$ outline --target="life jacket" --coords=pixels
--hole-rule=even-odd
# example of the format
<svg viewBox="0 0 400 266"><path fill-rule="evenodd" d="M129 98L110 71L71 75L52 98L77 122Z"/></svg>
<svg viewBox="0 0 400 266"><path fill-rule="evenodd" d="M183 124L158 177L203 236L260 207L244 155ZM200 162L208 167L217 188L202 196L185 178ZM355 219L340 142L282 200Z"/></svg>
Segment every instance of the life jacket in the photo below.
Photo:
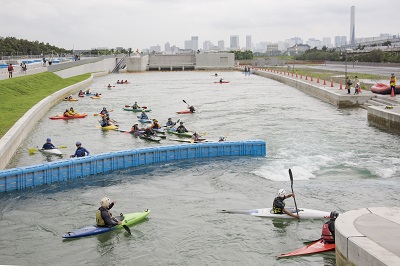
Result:
<svg viewBox="0 0 400 266"><path fill-rule="evenodd" d="M161 128L159 124L157 123L153 123L152 127L150 128L156 129L160 129Z"/></svg>
<svg viewBox="0 0 400 266"><path fill-rule="evenodd" d="M283 210L285 206L285 204L284 200L278 197L274 199L273 206L273 213L276 214L283 214ZM280 205L282 206L277 206Z"/></svg>
<svg viewBox="0 0 400 266"><path fill-rule="evenodd" d="M101 214L102 210L101 212L100 207L96 212L96 225L99 226L103 227L106 226L105 222L102 217ZM107 209L108 214L111 216L111 214Z"/></svg>
<svg viewBox="0 0 400 266"><path fill-rule="evenodd" d="M334 243L335 241L333 237L331 232L330 232L328 223L325 223L322 228L322 233L321 238L326 242L330 243Z"/></svg>
<svg viewBox="0 0 400 266"><path fill-rule="evenodd" d="M390 80L390 85L395 85L395 77L391 77Z"/></svg>

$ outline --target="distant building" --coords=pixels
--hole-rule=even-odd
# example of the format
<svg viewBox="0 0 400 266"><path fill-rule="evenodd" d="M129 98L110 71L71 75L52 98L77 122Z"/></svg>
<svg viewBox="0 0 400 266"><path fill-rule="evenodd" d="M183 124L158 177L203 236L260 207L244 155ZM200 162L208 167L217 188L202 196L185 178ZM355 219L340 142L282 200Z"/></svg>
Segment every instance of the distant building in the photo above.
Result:
<svg viewBox="0 0 400 266"><path fill-rule="evenodd" d="M288 48L287 51L289 53L292 55L302 54L303 53L308 50L310 50L310 46L307 44L297 44L293 46Z"/></svg>
<svg viewBox="0 0 400 266"><path fill-rule="evenodd" d="M267 54L271 56L279 55L280 54L279 47L278 43L271 43L267 44Z"/></svg>
<svg viewBox="0 0 400 266"><path fill-rule="evenodd" d="M171 51L171 47L169 42L165 43L164 47L165 45L165 51L166 53L170 53Z"/></svg>
<svg viewBox="0 0 400 266"><path fill-rule="evenodd" d="M203 49L204 51L208 51L212 49L213 47L213 43L212 45L211 41L204 41L203 44Z"/></svg>
<svg viewBox="0 0 400 266"><path fill-rule="evenodd" d="M251 52L252 48L252 44L251 35L247 35L246 38L246 50L250 50Z"/></svg>
<svg viewBox="0 0 400 266"><path fill-rule="evenodd" d="M198 49L198 36L192 36L191 39L191 48L193 51L197 51Z"/></svg>
<svg viewBox="0 0 400 266"><path fill-rule="evenodd" d="M192 40L185 40L184 45L184 49L187 50L192 50Z"/></svg>
<svg viewBox="0 0 400 266"><path fill-rule="evenodd" d="M328 48L332 47L331 37L324 37L322 40L322 45L327 47Z"/></svg>
<svg viewBox="0 0 400 266"><path fill-rule="evenodd" d="M312 38L310 38L307 42L308 45L312 48L316 47L317 49L321 49L322 47L322 42L319 40Z"/></svg>
<svg viewBox="0 0 400 266"><path fill-rule="evenodd" d="M230 49L233 50L238 50L240 49L239 44L239 36L237 35L231 35L230 38Z"/></svg>
<svg viewBox="0 0 400 266"><path fill-rule="evenodd" d="M355 46L355 6L351 6L351 11L350 28L350 46L353 47Z"/></svg>
<svg viewBox="0 0 400 266"><path fill-rule="evenodd" d="M341 46L345 46L347 43L347 37L345 36L341 36L340 42L341 44Z"/></svg>
<svg viewBox="0 0 400 266"><path fill-rule="evenodd" d="M218 47L220 51L221 49L221 51L225 50L225 47L224 40L219 40L218 43Z"/></svg>
<svg viewBox="0 0 400 266"><path fill-rule="evenodd" d="M150 52L154 52L159 53L161 52L161 48L160 45L155 45L157 46L150 46Z"/></svg>
<svg viewBox="0 0 400 266"><path fill-rule="evenodd" d="M288 43L288 47L291 47L297 44L303 44L303 40L301 38L297 37L292 37L294 38L291 38L284 41Z"/></svg>

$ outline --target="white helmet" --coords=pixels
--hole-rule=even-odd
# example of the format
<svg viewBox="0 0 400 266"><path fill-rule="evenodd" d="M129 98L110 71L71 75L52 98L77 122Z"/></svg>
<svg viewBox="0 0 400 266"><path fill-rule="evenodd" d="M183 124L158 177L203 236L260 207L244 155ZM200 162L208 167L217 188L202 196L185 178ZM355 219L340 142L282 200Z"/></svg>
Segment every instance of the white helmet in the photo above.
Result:
<svg viewBox="0 0 400 266"><path fill-rule="evenodd" d="M101 206L104 207L109 207L109 206L111 203L110 199L107 197L105 197L101 199Z"/></svg>
<svg viewBox="0 0 400 266"><path fill-rule="evenodd" d="M286 196L285 195L286 191L284 189L280 189L277 194L277 196L282 198Z"/></svg>

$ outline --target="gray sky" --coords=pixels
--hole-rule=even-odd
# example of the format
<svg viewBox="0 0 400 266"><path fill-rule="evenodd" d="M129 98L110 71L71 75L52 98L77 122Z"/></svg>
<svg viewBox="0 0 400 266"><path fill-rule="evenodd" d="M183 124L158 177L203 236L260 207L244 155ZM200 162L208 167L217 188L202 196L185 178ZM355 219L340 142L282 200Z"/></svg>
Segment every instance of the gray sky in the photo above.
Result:
<svg viewBox="0 0 400 266"><path fill-rule="evenodd" d="M197 0L80 0L11 0L1 2L0 15L2 22L0 36L5 37L10 36L35 41L45 42L67 49L88 49L96 47L114 48L118 46L142 50L158 43L163 51L165 42L184 48L184 41L194 36L199 36L199 47L208 40L217 45L219 40L225 40L225 46L229 46L229 36L239 34L240 46L245 46L246 35L252 35L252 43L281 41L297 36L306 41L310 38L321 39L327 36L333 38L337 35L345 35L349 40L350 26L350 6L355 5L356 38L377 36L381 33L400 34L399 20L400 1L394 0L336 0L330 1L316 0Z"/></svg>

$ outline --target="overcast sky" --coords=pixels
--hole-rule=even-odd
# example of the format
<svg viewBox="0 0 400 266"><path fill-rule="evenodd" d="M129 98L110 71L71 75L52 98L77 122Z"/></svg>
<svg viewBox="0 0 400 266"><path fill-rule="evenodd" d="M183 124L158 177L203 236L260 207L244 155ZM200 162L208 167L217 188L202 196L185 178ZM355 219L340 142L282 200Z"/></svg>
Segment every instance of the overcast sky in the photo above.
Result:
<svg viewBox="0 0 400 266"><path fill-rule="evenodd" d="M9 36L48 43L67 49L88 49L98 47L114 48L118 46L142 50L158 44L163 51L165 42L184 48L184 41L194 36L199 36L199 48L203 47L203 42L208 40L217 45L219 40L225 40L225 46L229 46L229 36L239 34L240 46L245 46L246 35L252 35L252 43L281 41L297 36L306 41L310 38L322 39L324 37L331 37L333 42L335 35L346 36L349 41L350 27L350 6L355 5L356 38L377 36L381 33L400 34L400 1L394 0L335 0L331 1L317 0L173 0L33 0L10 0L1 2L0 9L1 25L0 36L5 37Z"/></svg>

